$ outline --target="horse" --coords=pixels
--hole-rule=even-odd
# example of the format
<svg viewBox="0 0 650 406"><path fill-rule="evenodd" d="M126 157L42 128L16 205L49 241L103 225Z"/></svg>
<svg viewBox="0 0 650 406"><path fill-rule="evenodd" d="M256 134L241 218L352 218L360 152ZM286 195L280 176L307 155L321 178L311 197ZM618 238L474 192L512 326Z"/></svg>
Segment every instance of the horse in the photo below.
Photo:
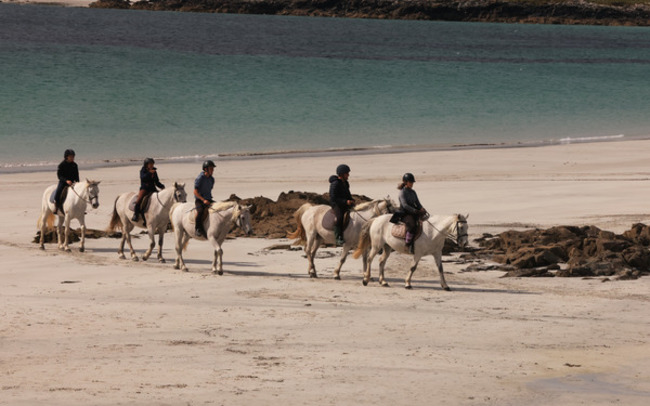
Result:
<svg viewBox="0 0 650 406"><path fill-rule="evenodd" d="M316 253L322 243L335 244L334 231L323 228L323 218L332 207L325 205L314 205L305 202L294 214L294 218L297 224L297 230L287 235L288 239L299 239L296 243L303 243L308 262L308 273L311 278L318 278L314 263ZM343 234L345 240L339 262L334 271L334 279L340 280L340 270L345 261L350 250L357 245L358 239L363 225L373 218L380 215L394 212L395 206L389 196L384 199L378 199L360 204L350 211L349 223ZM362 258L364 271L366 266L366 255Z"/></svg>
<svg viewBox="0 0 650 406"><path fill-rule="evenodd" d="M195 229L195 223L196 209L194 203L177 203L172 206L169 215L175 237L176 260L173 268L188 272L187 268L182 257L182 253L191 238L210 241L214 248L214 257L212 265L212 272L223 275L223 251L221 246L227 235L233 225L239 227L245 234L249 235L253 232L251 224L250 206L242 206L232 201L212 203L208 209L208 214L203 223L206 237L197 237Z"/></svg>
<svg viewBox="0 0 650 406"><path fill-rule="evenodd" d="M40 249L45 250L44 241L46 229L52 229L55 216L58 216L57 233L58 248L67 252L71 251L69 244L69 232L71 219L75 219L79 222L81 230L80 247L80 252L85 252L85 216L87 204L90 203L93 208L99 207L99 202L98 198L100 181L95 181L86 179L85 182L78 182L68 187L67 197L63 204L64 215L60 210L54 213L54 203L50 199L58 185L52 185L46 188L43 194L42 201L42 207L37 227L40 229ZM62 236L62 226L65 225L64 236Z"/></svg>
<svg viewBox="0 0 650 406"><path fill-rule="evenodd" d="M468 244L468 229L467 216L456 214L448 216L433 216L422 222L422 233L414 242L413 262L405 281L405 289L412 289L411 279L421 258L429 253L433 256L440 275L440 282L443 289L447 291L451 290L445 281L442 262L442 251L445 239L450 238L456 241L457 245L462 248ZM383 215L372 220L363 227L357 248L353 255L354 259L364 254L368 256L362 285L367 285L371 277L371 265L375 256L383 249L379 264L379 283L383 286L389 286L384 277L384 268L387 260L393 250L401 253L410 254L409 247L406 246L404 239L393 236L391 230L393 226L390 215Z"/></svg>
<svg viewBox="0 0 650 406"><path fill-rule="evenodd" d="M118 254L120 259L125 259L124 250L125 241L127 242L130 250L131 260L135 261L139 260L132 246L130 233L135 227L146 228L148 234L150 239L150 244L148 249L142 256L143 261L147 261L151 254L155 246L155 234L158 234L158 262L165 263L162 253L163 239L169 223L169 212L172 205L176 202L185 203L187 195L184 188L185 184L175 182L172 188L163 189L162 191L151 194L147 211L141 216L137 222L132 222L133 211L128 207L136 194L135 192L129 192L119 195L115 200L111 219L107 230L112 233L119 228L122 233ZM146 219L146 227L144 224Z"/></svg>

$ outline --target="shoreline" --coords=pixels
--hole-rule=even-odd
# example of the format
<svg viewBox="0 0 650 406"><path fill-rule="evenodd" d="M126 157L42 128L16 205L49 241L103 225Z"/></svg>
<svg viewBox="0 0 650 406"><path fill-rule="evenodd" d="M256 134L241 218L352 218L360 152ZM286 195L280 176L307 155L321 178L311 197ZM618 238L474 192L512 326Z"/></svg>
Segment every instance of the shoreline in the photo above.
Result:
<svg viewBox="0 0 650 406"><path fill-rule="evenodd" d="M484 143L411 145L397 145L319 149L301 149L282 151L252 152L240 152L172 157L154 157L158 163L186 163L201 162L206 159L210 159L222 161L236 161L243 160L324 157L343 157L353 155L380 155L416 152L455 151L493 149L534 148L547 146L612 142L620 142L641 141L650 139L650 134L645 136L627 137L622 134L616 135L572 138L568 137L555 140L527 141L521 141L494 143L488 142ZM44 172L55 170L59 162L46 162L29 165L25 164L1 164L0 169L0 174L6 174ZM128 158L126 159L78 160L77 163L83 165L85 169L92 169L109 168L139 165L143 158Z"/></svg>

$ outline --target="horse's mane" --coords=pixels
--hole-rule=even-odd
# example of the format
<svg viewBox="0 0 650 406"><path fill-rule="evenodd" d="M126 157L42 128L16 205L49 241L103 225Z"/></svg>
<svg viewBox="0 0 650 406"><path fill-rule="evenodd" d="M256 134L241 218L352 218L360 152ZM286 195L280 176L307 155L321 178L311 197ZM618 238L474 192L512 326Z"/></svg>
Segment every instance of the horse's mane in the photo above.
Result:
<svg viewBox="0 0 650 406"><path fill-rule="evenodd" d="M371 201L360 203L360 204L355 206L352 210L357 211L362 211L373 205L377 203L377 200L373 200Z"/></svg>
<svg viewBox="0 0 650 406"><path fill-rule="evenodd" d="M218 212L227 210L234 207L238 205L238 203L233 201L224 201L222 202L218 202L212 203L208 210L211 212Z"/></svg>

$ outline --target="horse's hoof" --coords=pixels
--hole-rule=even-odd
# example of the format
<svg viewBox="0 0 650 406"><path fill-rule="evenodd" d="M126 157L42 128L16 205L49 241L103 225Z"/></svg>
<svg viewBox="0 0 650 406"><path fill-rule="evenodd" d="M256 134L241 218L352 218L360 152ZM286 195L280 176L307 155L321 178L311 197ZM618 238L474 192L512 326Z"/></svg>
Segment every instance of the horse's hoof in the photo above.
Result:
<svg viewBox="0 0 650 406"><path fill-rule="evenodd" d="M121 254L123 255L119 255L118 258L121 259L126 259L125 255Z"/></svg>
<svg viewBox="0 0 650 406"><path fill-rule="evenodd" d="M442 288L446 291L450 291L452 290L448 287L447 287Z"/></svg>
<svg viewBox="0 0 650 406"><path fill-rule="evenodd" d="M385 287L390 287L388 283L386 282L384 282L380 284L382 285L380 286Z"/></svg>
<svg viewBox="0 0 650 406"><path fill-rule="evenodd" d="M69 253L73 251L69 248L65 248L64 251Z"/></svg>
<svg viewBox="0 0 650 406"><path fill-rule="evenodd" d="M45 247L43 246L38 247L42 250L45 250Z"/></svg>
<svg viewBox="0 0 650 406"><path fill-rule="evenodd" d="M218 271L216 270L212 272L214 273L212 274L223 275L223 271L219 270Z"/></svg>
<svg viewBox="0 0 650 406"><path fill-rule="evenodd" d="M130 259L134 262L138 262L139 260L140 259L136 256L134 256Z"/></svg>
<svg viewBox="0 0 650 406"><path fill-rule="evenodd" d="M162 263L166 263L165 259L163 258L159 258L159 262Z"/></svg>
<svg viewBox="0 0 650 406"><path fill-rule="evenodd" d="M146 262L147 261L149 257L148 256L144 256L143 255L142 260Z"/></svg>
<svg viewBox="0 0 650 406"><path fill-rule="evenodd" d="M311 273L309 274L310 278L318 278L318 277L316 273Z"/></svg>
<svg viewBox="0 0 650 406"><path fill-rule="evenodd" d="M172 267L177 270L181 268L180 267L178 264L176 264Z"/></svg>
<svg viewBox="0 0 650 406"><path fill-rule="evenodd" d="M78 250L81 252L85 252L85 249L86 248L82 247Z"/></svg>
<svg viewBox="0 0 650 406"><path fill-rule="evenodd" d="M406 284L405 289L410 290L412 290L413 289L411 285L407 285Z"/></svg>
<svg viewBox="0 0 650 406"><path fill-rule="evenodd" d="M341 279L340 275L335 275L334 279L337 280L341 280Z"/></svg>
<svg viewBox="0 0 650 406"><path fill-rule="evenodd" d="M182 269L183 272L188 272L188 268L184 267Z"/></svg>
<svg viewBox="0 0 650 406"><path fill-rule="evenodd" d="M367 286L368 285L368 281L364 279L362 282L363 284L363 286Z"/></svg>

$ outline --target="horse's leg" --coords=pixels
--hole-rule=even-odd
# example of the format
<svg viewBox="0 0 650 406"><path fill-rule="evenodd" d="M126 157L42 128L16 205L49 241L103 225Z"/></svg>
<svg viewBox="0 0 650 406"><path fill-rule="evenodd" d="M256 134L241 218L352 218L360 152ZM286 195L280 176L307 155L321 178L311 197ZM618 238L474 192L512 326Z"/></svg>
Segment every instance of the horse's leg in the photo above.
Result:
<svg viewBox="0 0 650 406"><path fill-rule="evenodd" d="M158 249L158 254L157 258L160 263L166 263L165 259L164 259L162 254L164 235L165 231L163 227L161 226L159 230Z"/></svg>
<svg viewBox="0 0 650 406"><path fill-rule="evenodd" d="M134 225L127 219L125 223L124 222L123 238L125 238L129 248L132 262L133 261L139 261L139 259L132 245L131 236L130 232L134 229Z"/></svg>
<svg viewBox="0 0 650 406"><path fill-rule="evenodd" d="M143 261L147 261L155 247L155 231L153 227L153 225L148 222L147 225L147 233L149 237L150 241L150 243L149 247L143 255L142 257ZM144 213L143 216L144 218Z"/></svg>
<svg viewBox="0 0 650 406"><path fill-rule="evenodd" d="M383 252L381 256L380 255L379 266L379 278L378 282L379 282L381 286L388 287L389 287L389 285L386 281L384 275L384 273L385 265L392 251L392 248L386 244L385 244L383 248Z"/></svg>
<svg viewBox="0 0 650 406"><path fill-rule="evenodd" d="M411 280L421 258L421 256L420 255L416 253L413 259L413 263L406 278L405 279L405 288L408 289L412 289Z"/></svg>
<svg viewBox="0 0 650 406"><path fill-rule="evenodd" d="M57 224L56 228L57 238L58 249L61 250L65 249L64 248L63 241L62 229L63 231L63 221L64 221L62 217L57 215Z"/></svg>
<svg viewBox="0 0 650 406"><path fill-rule="evenodd" d="M363 280L362 282L364 286L367 286L371 278L371 265L374 258L380 249L378 248L373 245L374 246L371 246L370 250L367 254L366 267L364 270L364 275Z"/></svg>
<svg viewBox="0 0 650 406"><path fill-rule="evenodd" d="M441 286L444 290L449 291L451 290L447 284L444 275L442 260L442 254L438 254L438 255L434 254L433 257L434 255L435 262L439 272Z"/></svg>
<svg viewBox="0 0 650 406"><path fill-rule="evenodd" d="M342 267L345 262L351 248L352 248L350 243L347 239L346 242L343 246L342 249L342 253L338 264L334 271L334 279L338 280L342 279L340 277L340 271Z"/></svg>
<svg viewBox="0 0 650 406"><path fill-rule="evenodd" d="M220 244L214 236L210 236L208 239L214 248L214 257L212 265L212 272L222 276L223 273L223 263L222 259L223 255L223 251Z"/></svg>
<svg viewBox="0 0 650 406"><path fill-rule="evenodd" d="M178 256L180 268L183 272L188 272L188 269L183 259L182 254L183 249L186 245L187 243L190 239L190 235L186 232L184 230L182 231L181 232L181 239L179 247L177 249L177 254Z"/></svg>
<svg viewBox="0 0 650 406"><path fill-rule="evenodd" d="M122 234L119 247L118 248L118 255L120 259L125 259L124 251L124 247L126 239L126 236L127 234L125 230L127 228L123 226L122 229Z"/></svg>
<svg viewBox="0 0 650 406"><path fill-rule="evenodd" d="M310 257L311 259L311 269L308 275L312 278L318 278L317 272L315 268L315 262L314 262L317 250L319 249L322 242L322 241L317 235L313 240Z"/></svg>
<svg viewBox="0 0 650 406"><path fill-rule="evenodd" d="M64 236L63 249L67 252L71 252L71 250L69 246L69 241L70 225L71 219L67 213L66 214L64 220Z"/></svg>
<svg viewBox="0 0 650 406"><path fill-rule="evenodd" d="M79 220L81 237L80 238L80 252L84 252L85 250L85 234L86 230L85 221L85 217L82 216Z"/></svg>
<svg viewBox="0 0 650 406"><path fill-rule="evenodd" d="M314 265L314 258L313 256L315 252L313 249L313 247L316 241L315 237L311 235L308 235L304 248L305 253L308 261L308 275L312 276L312 269L313 271L313 275L317 274L316 273Z"/></svg>
<svg viewBox="0 0 650 406"><path fill-rule="evenodd" d="M182 246L183 248L182 241L184 232L180 225L174 227L174 240L175 244L176 258L174 264L174 269L180 269L182 258Z"/></svg>
<svg viewBox="0 0 650 406"><path fill-rule="evenodd" d="M47 227L47 219L49 215L49 210L48 208L44 208L42 209L41 218L41 230L39 243L40 245L40 249L43 250L45 249L44 242L46 229Z"/></svg>

